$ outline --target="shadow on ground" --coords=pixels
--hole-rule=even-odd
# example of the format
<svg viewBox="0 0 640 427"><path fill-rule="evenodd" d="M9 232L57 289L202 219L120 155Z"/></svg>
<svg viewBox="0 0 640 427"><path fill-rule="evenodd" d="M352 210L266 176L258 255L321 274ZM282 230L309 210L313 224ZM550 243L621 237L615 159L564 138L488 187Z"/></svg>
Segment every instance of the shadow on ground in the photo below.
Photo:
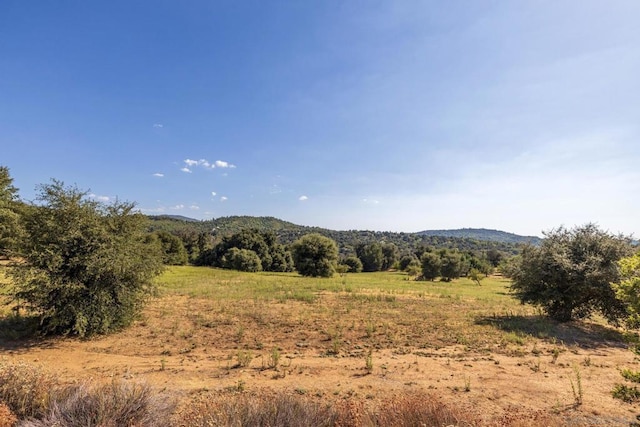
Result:
<svg viewBox="0 0 640 427"><path fill-rule="evenodd" d="M54 341L38 335L37 329L38 327L38 317L10 315L11 316L0 317L0 352L7 351L17 351L26 350L30 348L52 348Z"/></svg>
<svg viewBox="0 0 640 427"><path fill-rule="evenodd" d="M475 323L479 325L490 325L506 332L512 332L522 336L529 336L544 339L556 340L567 345L576 345L583 348L614 347L623 348L628 347L628 338L623 332L615 328L587 321L575 321L562 323L537 315L526 316L520 315L503 315L501 316L488 316L476 318Z"/></svg>

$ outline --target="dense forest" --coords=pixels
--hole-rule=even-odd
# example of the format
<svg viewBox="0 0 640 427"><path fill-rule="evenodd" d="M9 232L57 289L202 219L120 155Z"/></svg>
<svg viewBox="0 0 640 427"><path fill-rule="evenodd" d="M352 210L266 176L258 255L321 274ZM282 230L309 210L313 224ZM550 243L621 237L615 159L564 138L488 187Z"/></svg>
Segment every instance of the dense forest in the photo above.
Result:
<svg viewBox="0 0 640 427"><path fill-rule="evenodd" d="M231 216L202 221L195 221L186 217L150 216L151 231L166 231L182 238L186 246L197 239L199 235L205 234L216 240L238 233L242 230L251 229L264 232L273 232L280 243L287 245L292 243L305 234L317 233L330 238L337 242L341 253L345 255L354 252L357 245L377 242L395 244L401 253L412 253L422 247L457 249L461 251L486 252L492 250L509 255L517 254L524 243L539 244L540 238L521 236L500 231L471 229L455 230L445 230L441 232L425 231L417 233L389 232L357 230L339 231L298 225L272 217Z"/></svg>

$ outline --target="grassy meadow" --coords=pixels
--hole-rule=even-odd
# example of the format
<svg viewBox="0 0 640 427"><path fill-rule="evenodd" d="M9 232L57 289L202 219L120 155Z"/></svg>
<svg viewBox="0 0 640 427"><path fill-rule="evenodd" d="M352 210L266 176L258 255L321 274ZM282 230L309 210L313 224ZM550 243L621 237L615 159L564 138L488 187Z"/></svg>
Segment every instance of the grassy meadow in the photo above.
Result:
<svg viewBox="0 0 640 427"><path fill-rule="evenodd" d="M318 347L328 343L327 352L335 354L359 348L387 348L401 351L405 348L436 349L453 345L462 345L465 350L510 352L530 339L543 339L550 342L571 344L593 340L622 338L617 332L599 323L561 325L546 319L534 307L522 305L509 294L509 281L499 276L486 277L479 286L469 279L463 278L449 282L412 280L403 272L384 272L349 274L330 278L305 278L293 273L245 273L227 270L192 267L170 267L158 280L160 294L165 297L189 297L192 310L186 314L193 330L203 326L227 331L222 341L236 346L255 347L259 336L249 337L254 330L258 336L265 327L270 331L287 330ZM279 345L277 340L269 344Z"/></svg>

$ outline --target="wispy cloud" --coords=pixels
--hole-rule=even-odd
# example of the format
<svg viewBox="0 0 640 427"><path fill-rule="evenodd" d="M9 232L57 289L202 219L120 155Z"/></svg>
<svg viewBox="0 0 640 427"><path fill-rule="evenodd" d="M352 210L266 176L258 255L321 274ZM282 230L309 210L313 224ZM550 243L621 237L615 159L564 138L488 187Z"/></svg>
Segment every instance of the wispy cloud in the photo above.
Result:
<svg viewBox="0 0 640 427"><path fill-rule="evenodd" d="M183 172L188 173L192 173L192 170L187 167L184 167L180 169Z"/></svg>
<svg viewBox="0 0 640 427"><path fill-rule="evenodd" d="M213 192L212 190L211 195L215 197L217 194L214 190Z"/></svg>
<svg viewBox="0 0 640 427"><path fill-rule="evenodd" d="M110 197L106 196L100 196L93 193L91 193L87 196L95 200L102 202L108 202L112 199Z"/></svg>
<svg viewBox="0 0 640 427"><path fill-rule="evenodd" d="M154 173L153 176L156 177L164 177L164 174L162 173Z"/></svg>
<svg viewBox="0 0 640 427"><path fill-rule="evenodd" d="M309 199L306 195L303 195L299 197L298 200L301 201L305 201Z"/></svg>
<svg viewBox="0 0 640 427"><path fill-rule="evenodd" d="M200 208L199 206L194 204L195 205L191 205L189 208L189 209L194 210L199 210Z"/></svg>
<svg viewBox="0 0 640 427"><path fill-rule="evenodd" d="M159 123L157 123L153 124L153 127L156 128L162 128L164 127L163 124Z"/></svg>
<svg viewBox="0 0 640 427"><path fill-rule="evenodd" d="M362 198L362 202L368 204L379 204L380 202L379 200L371 199L364 198L363 200Z"/></svg>
<svg viewBox="0 0 640 427"><path fill-rule="evenodd" d="M221 202L227 201L229 199L225 196L221 196L220 199Z"/></svg>
<svg viewBox="0 0 640 427"><path fill-rule="evenodd" d="M181 204L177 204L179 205L176 205L170 208L170 209L175 210L183 210L185 207L185 205Z"/></svg>
<svg viewBox="0 0 640 427"><path fill-rule="evenodd" d="M269 190L269 194L278 194L282 193L283 190L276 184L275 184L271 186Z"/></svg>
<svg viewBox="0 0 640 427"><path fill-rule="evenodd" d="M200 159L196 160L187 158L183 161L186 168L200 167L204 169L224 168L222 169L231 168L235 168L236 166L226 161L218 160L211 162L206 159Z"/></svg>
<svg viewBox="0 0 640 427"><path fill-rule="evenodd" d="M166 209L163 207L158 207L156 208L143 208L139 209L140 212L145 213L162 213L166 212Z"/></svg>

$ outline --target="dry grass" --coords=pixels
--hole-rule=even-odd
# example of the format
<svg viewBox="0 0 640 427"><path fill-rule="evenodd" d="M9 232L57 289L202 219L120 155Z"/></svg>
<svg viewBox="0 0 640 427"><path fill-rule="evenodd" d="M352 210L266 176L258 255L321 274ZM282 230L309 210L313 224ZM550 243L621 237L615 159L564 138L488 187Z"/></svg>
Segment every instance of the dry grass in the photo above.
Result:
<svg viewBox="0 0 640 427"><path fill-rule="evenodd" d="M85 383L65 388L50 404L44 416L21 423L21 427L40 427L57 426L62 427L85 426L114 427L125 426L166 427L170 426L170 417L173 410L173 406L170 400L145 384L130 383L119 381L104 385L93 385Z"/></svg>
<svg viewBox="0 0 640 427"><path fill-rule="evenodd" d="M175 425L183 427L236 426L262 426L359 427L460 426L478 425L478 418L470 413L448 407L433 395L422 394L394 396L379 405L366 405L363 401L356 399L348 399L329 402L325 400L321 402L312 397L290 394L276 394L263 392L253 393L218 394L200 397L200 401L185 409L176 416L179 420Z"/></svg>
<svg viewBox="0 0 640 427"><path fill-rule="evenodd" d="M291 426L328 427L336 425L338 418L338 411L329 405L316 402L304 397L295 395L251 394L241 394L233 393L208 396L193 404L174 417L174 425L182 427L237 426Z"/></svg>
<svg viewBox="0 0 640 427"><path fill-rule="evenodd" d="M9 359L48 361L65 382L83 383L88 375L110 384L113 378L141 378L178 394L182 406L172 425L293 425L304 424L351 426L440 425L533 426L588 425L606 420L608 425L629 425L624 409L607 402L614 382L620 379L616 367L634 357L623 349L622 334L600 322L554 323L542 317L534 308L521 305L508 295L508 280L495 276L482 281L481 287L466 278L448 283L408 281L403 273L364 273L326 279L313 279L285 273L244 273L206 268L171 267L159 279L160 293L134 325L121 333L88 341L56 340L52 343L0 335L0 348L9 349ZM52 422L68 414L96 414L95 407L112 401L107 390L84 385L46 399L45 410L25 405L24 392L13 386L11 410L21 409L20 418L35 416ZM574 408L570 380L575 376L572 368L590 356L591 363L583 366L584 405ZM126 407L140 407L140 393L161 413L167 413L150 389L116 398ZM205 389L211 392L193 402L183 396ZM28 378L37 391L38 376L16 373L15 378ZM14 320L7 311L0 323ZM127 419L105 414L106 419ZM616 359L608 359L614 349Z"/></svg>
<svg viewBox="0 0 640 427"><path fill-rule="evenodd" d="M23 363L0 363L0 402L4 403L15 415L22 419L32 417L39 417L43 415L49 407L54 398L54 394L57 387L58 382L56 377L35 366Z"/></svg>
<svg viewBox="0 0 640 427"><path fill-rule="evenodd" d="M169 425L169 419L174 407L171 399L143 384L117 381L107 384L94 384L88 381L73 385L61 385L57 378L38 367L22 363L2 363L0 367L0 426L13 424L3 424L2 419L9 420L13 418L22 420L20 427L34 427L57 426L61 427L84 426L116 427L121 426L138 426L161 427Z"/></svg>

